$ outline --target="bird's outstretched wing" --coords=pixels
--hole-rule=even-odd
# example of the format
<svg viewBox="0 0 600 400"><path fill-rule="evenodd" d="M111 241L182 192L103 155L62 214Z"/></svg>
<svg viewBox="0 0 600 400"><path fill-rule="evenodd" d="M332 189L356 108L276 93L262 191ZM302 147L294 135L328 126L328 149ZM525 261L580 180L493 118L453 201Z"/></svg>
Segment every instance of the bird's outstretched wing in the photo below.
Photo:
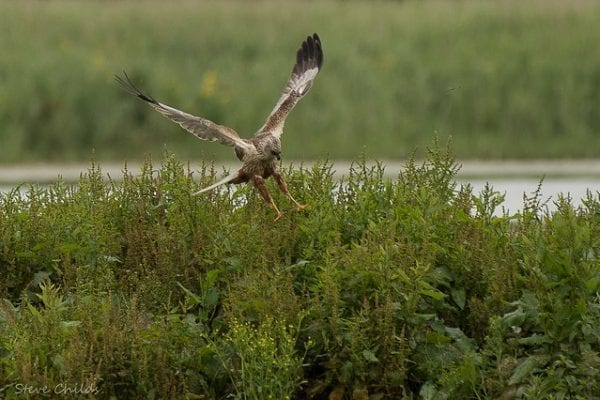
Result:
<svg viewBox="0 0 600 400"><path fill-rule="evenodd" d="M269 132L278 137L282 134L284 123L287 116L300 99L309 91L323 63L323 53L320 38L315 32L312 36L308 36L297 53L297 59L292 71L291 75L279 99L264 125L259 130L257 134L264 132Z"/></svg>
<svg viewBox="0 0 600 400"><path fill-rule="evenodd" d="M131 94L147 102L160 113L169 119L177 123L183 128L190 132L200 139L211 141L216 141L229 146L240 148L247 151L252 145L241 139L235 130L225 126L217 124L207 119L189 114L159 102L152 97L145 94L132 83L127 74L123 72L124 77L115 75L116 82L125 90Z"/></svg>

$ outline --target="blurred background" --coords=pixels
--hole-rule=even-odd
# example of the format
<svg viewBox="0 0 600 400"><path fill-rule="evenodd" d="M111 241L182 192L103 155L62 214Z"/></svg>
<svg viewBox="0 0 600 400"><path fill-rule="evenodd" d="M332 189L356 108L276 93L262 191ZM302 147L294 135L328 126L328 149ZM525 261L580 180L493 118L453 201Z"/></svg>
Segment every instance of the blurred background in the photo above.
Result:
<svg viewBox="0 0 600 400"><path fill-rule="evenodd" d="M125 70L136 84L160 101L235 128L242 137L252 136L271 110L291 70L299 44L309 34L320 33L325 54L325 64L310 94L300 102L288 119L283 140L285 160L352 160L363 155L370 159L398 161L414 155L421 159L436 136L442 144L450 140L459 161L480 160L561 160L558 175L569 175L568 165L586 160L579 170L589 177L586 187L598 182L600 144L600 3L592 0L459 1L441 0L407 1L97 1L1 1L0 8L0 167L5 169L5 180L23 181L14 165L55 165L49 171L61 170L56 165L86 163L93 159L122 166L125 161L136 163L148 155L160 160L166 149L181 159L233 162L231 150L217 144L201 142L114 85L113 75ZM525 163L522 172L531 175Z"/></svg>

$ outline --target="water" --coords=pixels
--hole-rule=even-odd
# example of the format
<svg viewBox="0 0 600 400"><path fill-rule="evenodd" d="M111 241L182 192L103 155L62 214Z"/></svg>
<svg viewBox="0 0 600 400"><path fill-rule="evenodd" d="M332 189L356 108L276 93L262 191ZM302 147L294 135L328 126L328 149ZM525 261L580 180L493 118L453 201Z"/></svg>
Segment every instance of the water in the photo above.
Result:
<svg viewBox="0 0 600 400"><path fill-rule="evenodd" d="M556 209L554 202L560 194L569 195L575 206L580 205L582 199L586 197L588 190L597 197L600 190L600 161L583 160L585 161L529 162L464 162L457 178L458 185L470 183L475 194L480 193L488 182L497 192L505 194L505 201L497 212L502 213L502 207L512 214L522 210L524 193L529 197L537 190L539 182L543 178L541 190L541 202L547 201L549 211ZM77 181L81 172L87 172L88 165L51 166L39 165L41 166L9 167L0 167L0 193L7 193L17 185L5 182L38 182L42 184L54 181L60 174L67 183ZM384 162L387 177L393 178L402 170L403 163L395 161ZM122 176L122 164L102 165L102 172L114 178ZM334 162L334 169L338 177L347 173L350 164L345 162ZM134 172L140 170L138 165L129 165L129 171ZM231 169L236 168L237 164L225 165ZM29 186L23 185L24 191ZM309 163L303 164L309 168Z"/></svg>
<svg viewBox="0 0 600 400"><path fill-rule="evenodd" d="M578 177L571 178L547 178L542 181L540 203L546 203L550 212L556 210L555 201L560 193L565 196L569 195L572 200L573 205L578 206L582 204L581 200L587 197L588 189L596 198L600 189L600 178ZM495 191L505 194L505 201L500 207L504 207L511 215L523 209L523 199L524 193L529 199L537 189L539 183L539 179L525 178L493 178L488 180L480 179L458 180L459 184L470 183L473 188L473 193L477 194L481 192L488 181ZM499 209L496 214L501 214L503 210Z"/></svg>

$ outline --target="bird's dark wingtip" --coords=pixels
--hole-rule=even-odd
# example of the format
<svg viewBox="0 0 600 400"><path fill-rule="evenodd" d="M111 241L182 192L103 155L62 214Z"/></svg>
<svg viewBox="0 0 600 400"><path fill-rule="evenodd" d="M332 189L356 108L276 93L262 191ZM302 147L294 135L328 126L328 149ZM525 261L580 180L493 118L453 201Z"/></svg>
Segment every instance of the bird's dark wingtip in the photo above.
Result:
<svg viewBox="0 0 600 400"><path fill-rule="evenodd" d="M323 54L321 40L317 33L313 33L313 36L307 36L298 50L296 57L296 64L294 67L294 72L299 73L302 71L315 66L320 69L323 63Z"/></svg>
<svg viewBox="0 0 600 400"><path fill-rule="evenodd" d="M319 69L320 69L323 63L324 58L323 53L321 41L319 36L316 32L314 33L313 34L313 39L315 43L316 49L317 62L318 64Z"/></svg>
<svg viewBox="0 0 600 400"><path fill-rule="evenodd" d="M114 78L117 84L123 89L129 93L149 103L158 104L158 102L152 97L145 94L138 88L134 85L129 77L125 71L123 71L124 78L120 76L115 74Z"/></svg>

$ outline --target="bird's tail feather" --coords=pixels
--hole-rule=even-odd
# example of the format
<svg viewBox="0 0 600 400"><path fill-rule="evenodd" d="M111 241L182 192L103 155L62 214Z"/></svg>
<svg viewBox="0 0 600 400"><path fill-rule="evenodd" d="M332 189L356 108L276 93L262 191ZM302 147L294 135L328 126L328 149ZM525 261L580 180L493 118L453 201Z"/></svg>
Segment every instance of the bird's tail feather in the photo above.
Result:
<svg viewBox="0 0 600 400"><path fill-rule="evenodd" d="M205 192L209 191L223 184L229 183L237 177L238 177L238 173L236 170L236 172L227 176L213 184L194 193L192 194L194 195L198 195Z"/></svg>

